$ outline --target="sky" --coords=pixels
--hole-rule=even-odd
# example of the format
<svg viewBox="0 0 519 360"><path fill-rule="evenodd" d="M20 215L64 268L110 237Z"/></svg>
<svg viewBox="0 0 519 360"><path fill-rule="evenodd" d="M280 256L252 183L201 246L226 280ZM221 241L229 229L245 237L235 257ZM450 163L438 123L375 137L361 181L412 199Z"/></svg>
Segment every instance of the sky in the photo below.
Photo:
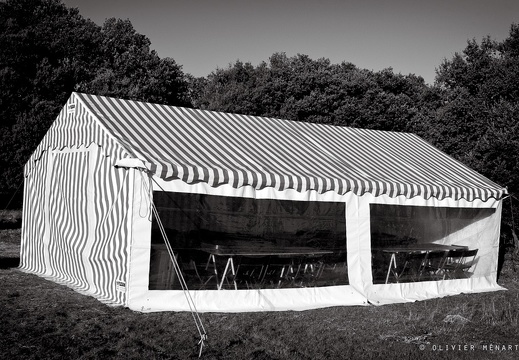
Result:
<svg viewBox="0 0 519 360"><path fill-rule="evenodd" d="M377 71L387 68L404 75L413 74L423 77L426 83L433 84L435 75L435 69L445 60L464 50L468 40L474 39L479 42L487 35L500 42L508 37L511 23L519 23L519 0L276 0L106 0L61 0L69 7L78 8L82 16L102 25L107 18L129 19L137 32L151 40L151 47L162 58L171 57L182 67L183 72L196 76L206 76L218 68L225 68L239 60L257 65L277 52L285 52L289 57L303 53L313 59L327 58L333 63L349 62L360 68Z"/></svg>

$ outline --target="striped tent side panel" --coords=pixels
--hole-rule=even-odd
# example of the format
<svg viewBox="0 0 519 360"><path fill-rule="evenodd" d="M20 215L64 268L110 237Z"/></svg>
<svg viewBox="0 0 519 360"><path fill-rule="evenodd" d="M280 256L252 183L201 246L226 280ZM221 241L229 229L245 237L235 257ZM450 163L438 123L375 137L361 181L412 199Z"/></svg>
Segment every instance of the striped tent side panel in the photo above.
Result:
<svg viewBox="0 0 519 360"><path fill-rule="evenodd" d="M117 282L127 282L128 250L130 232L129 227L129 200L130 193L129 170L114 167L112 160L99 153L93 176L95 193L93 201L96 220L93 245L88 256L88 260L92 269L93 276L91 281L95 287L93 295L102 301L113 304L124 305L126 301L125 292L118 290Z"/></svg>
<svg viewBox="0 0 519 360"><path fill-rule="evenodd" d="M43 246L43 242L45 230L45 217L44 213L45 193L45 187L47 174L46 172L48 157L48 152L41 159L30 174L26 176L24 184L24 196L23 215L21 234L20 265L20 269L29 272L41 275L45 273L45 265L43 257L44 251Z"/></svg>
<svg viewBox="0 0 519 360"><path fill-rule="evenodd" d="M87 189L89 152L85 151L54 153L52 170L50 174L52 190L50 190L49 203L50 221L48 225L51 239L48 247L49 253L48 263L50 267L47 272L50 277L79 291L84 291L88 289L88 283L85 266L82 260L82 254L88 240L88 218L87 214L88 198Z"/></svg>

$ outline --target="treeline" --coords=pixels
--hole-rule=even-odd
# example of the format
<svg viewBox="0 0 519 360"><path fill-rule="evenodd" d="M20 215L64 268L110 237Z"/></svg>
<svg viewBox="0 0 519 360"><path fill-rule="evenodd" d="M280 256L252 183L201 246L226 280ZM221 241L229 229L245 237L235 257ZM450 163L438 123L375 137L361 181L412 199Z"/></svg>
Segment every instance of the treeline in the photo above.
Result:
<svg viewBox="0 0 519 360"><path fill-rule="evenodd" d="M144 35L138 34L128 20L108 19L101 27L83 18L76 9L67 8L58 0L8 0L0 3L0 98L0 191L7 197L23 180L23 166L72 91L205 109L347 126L416 133L442 150L516 194L519 186L519 172L517 161L519 150L518 118L519 112L519 25L511 25L508 37L502 41L493 40L490 36L479 41L469 40L466 48L438 65L435 85L427 85L420 76L395 74L390 68L376 72L360 68L350 63L333 64L327 59L312 59L305 55L289 57L282 53L276 53L257 66L239 61L214 71L206 77L198 78L183 73L180 65L170 58L160 58L150 47L150 42ZM511 201L505 201L503 231L510 236L512 227Z"/></svg>

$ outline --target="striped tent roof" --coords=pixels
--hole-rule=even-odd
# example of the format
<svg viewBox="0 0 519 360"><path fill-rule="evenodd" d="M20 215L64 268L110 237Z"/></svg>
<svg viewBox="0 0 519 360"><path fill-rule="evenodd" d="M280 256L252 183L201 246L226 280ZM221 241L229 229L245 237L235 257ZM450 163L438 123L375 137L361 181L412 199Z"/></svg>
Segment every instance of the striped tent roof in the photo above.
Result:
<svg viewBox="0 0 519 360"><path fill-rule="evenodd" d="M148 170L162 178L179 178L188 183L205 182L214 187L225 183L237 188L247 184L256 188L272 187L279 190L292 189L299 191L315 190L321 193L332 191L342 194L351 191L359 195L368 192L379 195L434 198L475 199L501 198L507 193L505 189L445 154L413 134L351 128L192 109L74 93L77 98L93 115L99 123L128 154L143 161Z"/></svg>

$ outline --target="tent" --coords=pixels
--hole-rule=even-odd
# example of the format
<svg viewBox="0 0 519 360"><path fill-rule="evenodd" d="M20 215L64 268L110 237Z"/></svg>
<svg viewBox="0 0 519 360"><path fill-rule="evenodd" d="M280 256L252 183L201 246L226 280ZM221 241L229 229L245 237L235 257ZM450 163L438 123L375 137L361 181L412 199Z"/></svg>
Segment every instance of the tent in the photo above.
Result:
<svg viewBox="0 0 519 360"><path fill-rule="evenodd" d="M419 300L449 295L503 289L496 283L502 201L508 191L412 134L351 128L167 106L73 92L59 115L26 164L25 173L22 240L20 269L60 283L105 302L145 312L190 310L185 290L198 311L239 311L298 310L343 305L384 304Z"/></svg>

